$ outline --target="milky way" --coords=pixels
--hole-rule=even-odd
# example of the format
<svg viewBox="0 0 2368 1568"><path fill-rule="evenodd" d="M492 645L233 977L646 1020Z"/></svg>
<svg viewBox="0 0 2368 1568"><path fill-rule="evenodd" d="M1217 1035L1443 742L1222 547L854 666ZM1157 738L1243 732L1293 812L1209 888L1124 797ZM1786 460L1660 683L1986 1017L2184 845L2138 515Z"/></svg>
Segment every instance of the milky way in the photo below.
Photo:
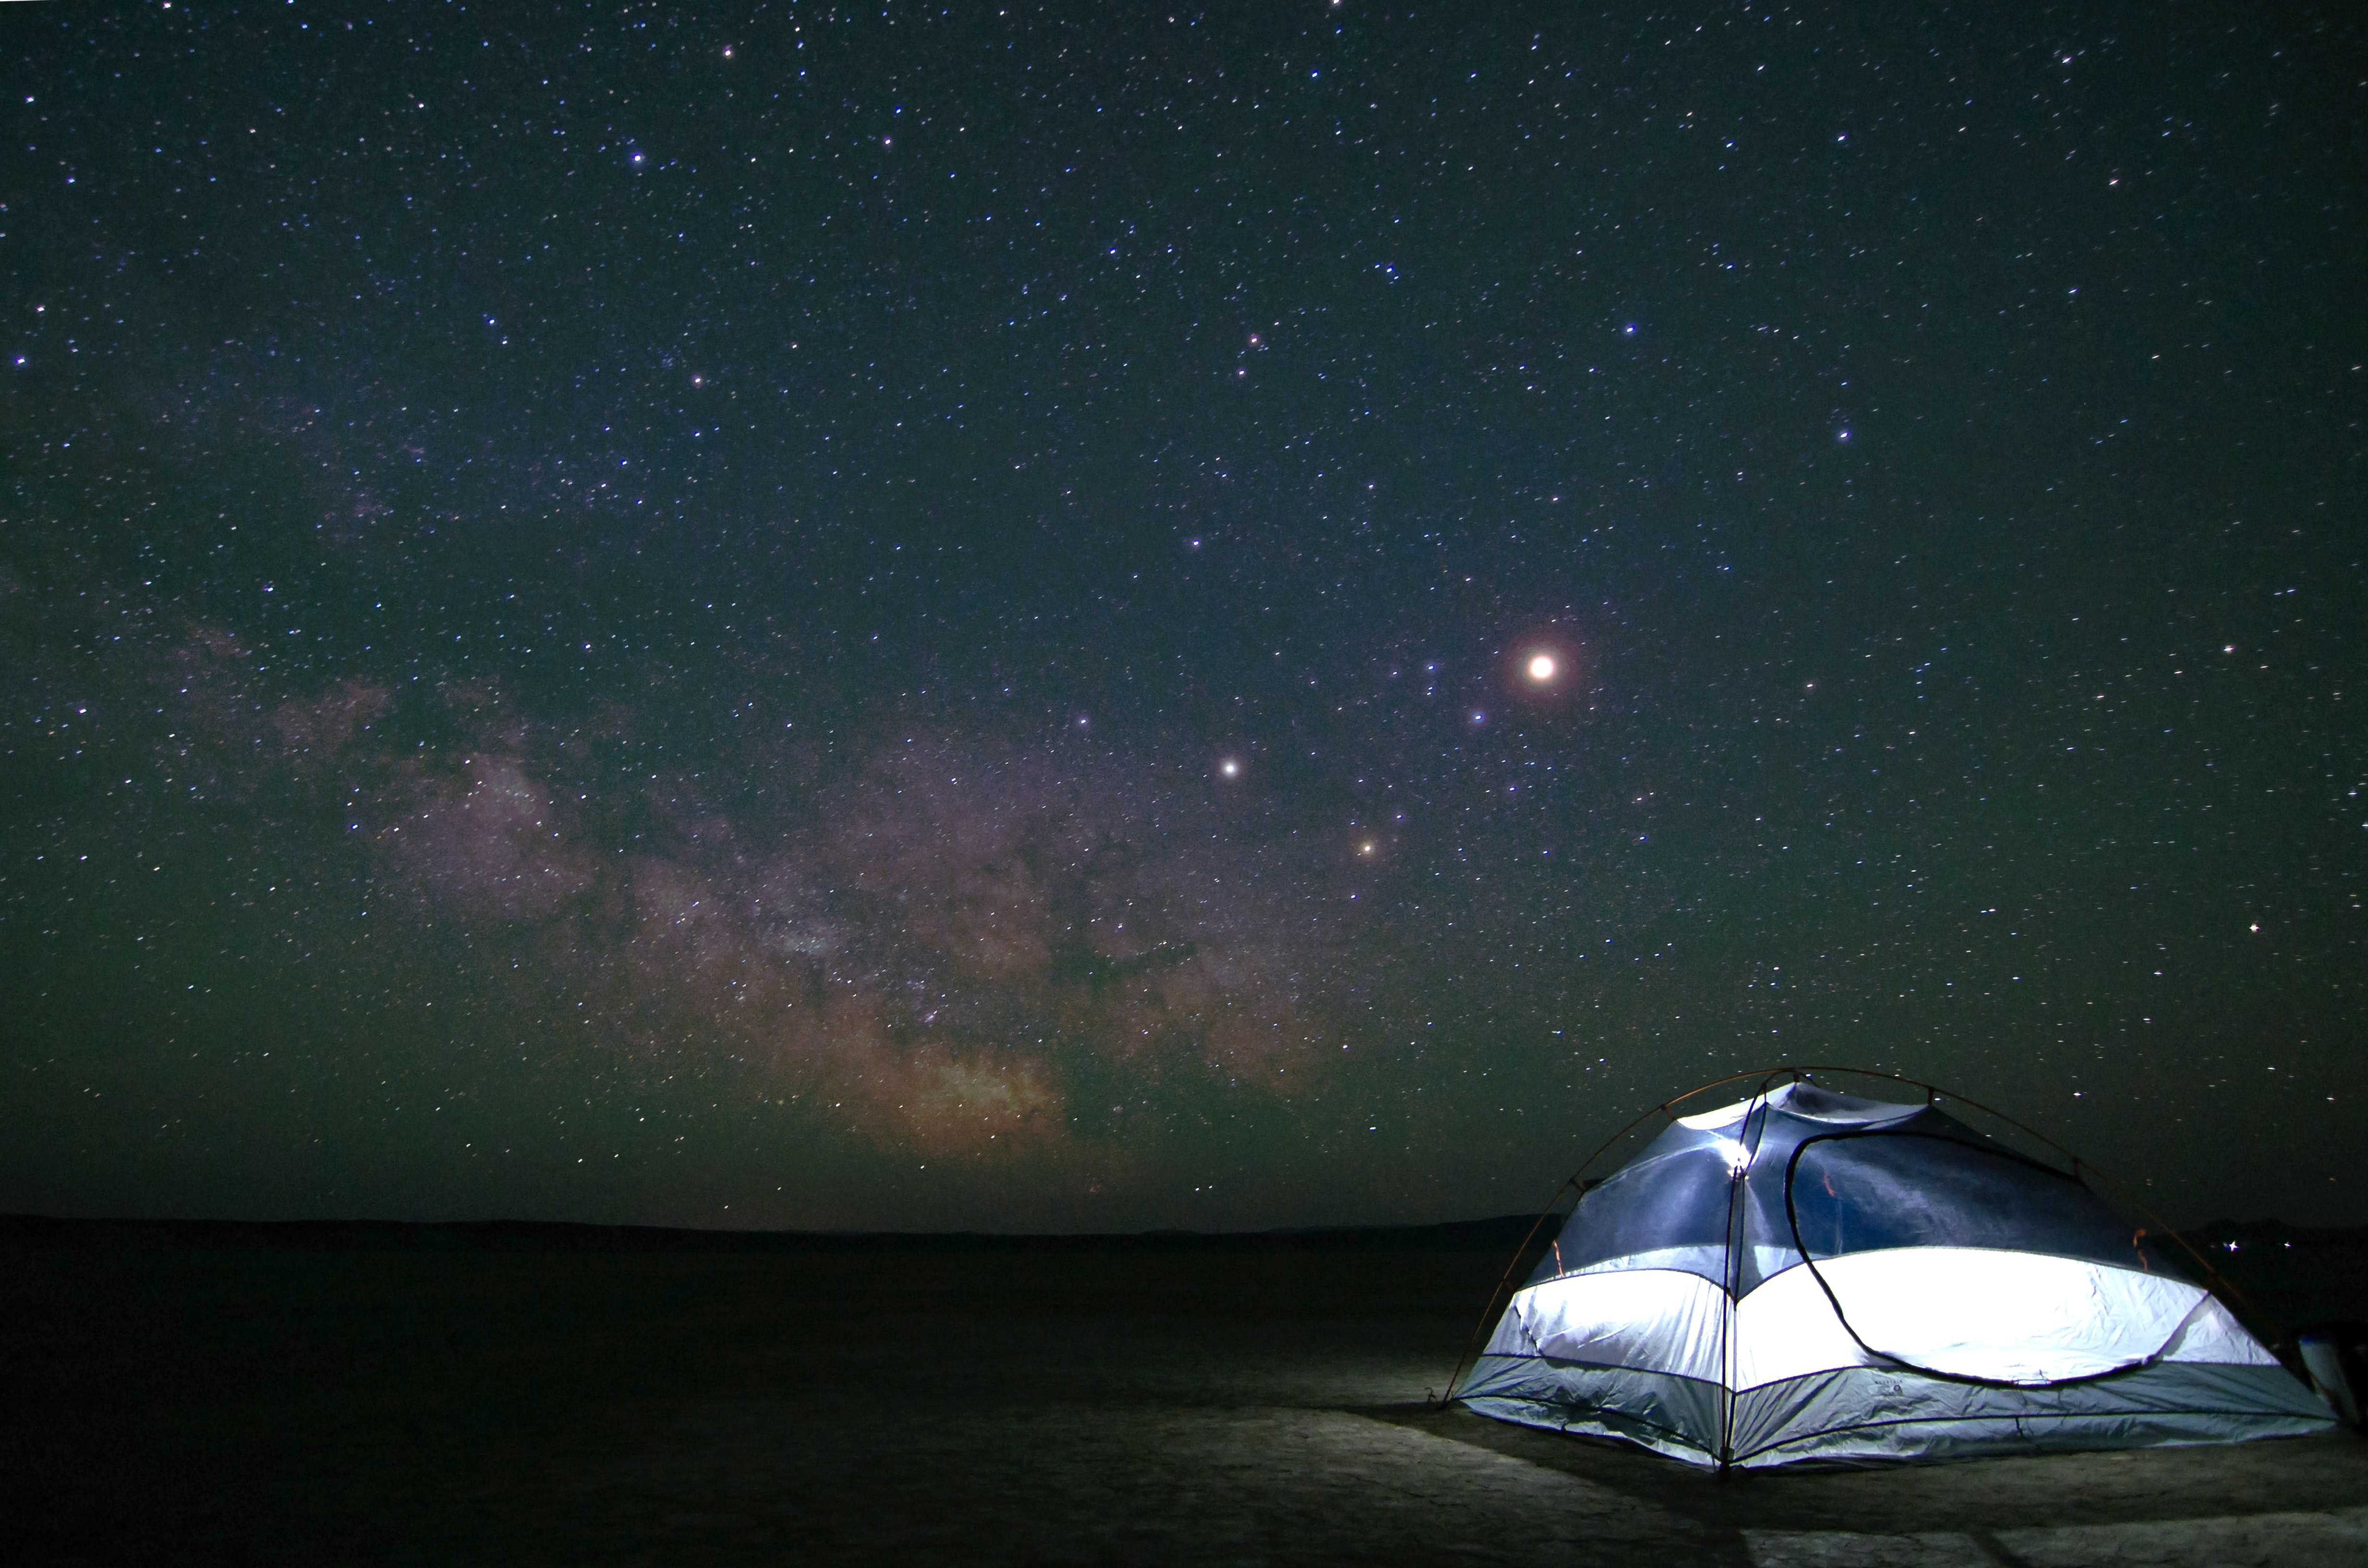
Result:
<svg viewBox="0 0 2368 1568"><path fill-rule="evenodd" d="M7 6L0 225L0 1210L233 1214L511 1215L710 1224L1102 1228L1430 1220L1531 1207L1613 1125L1708 1076L1778 1062L1842 1061L1940 1080L2050 1130L2174 1210L2356 1219L2368 1074L2362 1007L2363 338L2350 277L2362 244L2357 23L2320 15L1836 22L1738 8L1674 23L1505 10L1476 17L1351 5L1223 12L554 9L528 17Z"/></svg>

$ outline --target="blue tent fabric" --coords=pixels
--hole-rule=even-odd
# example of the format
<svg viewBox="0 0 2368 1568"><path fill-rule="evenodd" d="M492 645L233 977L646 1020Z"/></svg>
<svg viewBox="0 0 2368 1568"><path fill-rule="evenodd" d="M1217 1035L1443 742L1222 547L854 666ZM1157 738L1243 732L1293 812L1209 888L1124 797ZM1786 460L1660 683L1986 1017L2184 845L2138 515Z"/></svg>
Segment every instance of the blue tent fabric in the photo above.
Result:
<svg viewBox="0 0 2368 1568"><path fill-rule="evenodd" d="M2184 1277L2076 1177L2008 1150L1933 1107L1861 1098L1803 1081L1671 1125L1632 1162L1584 1193L1454 1394L1479 1413L1525 1424L1633 1441L1691 1462L1721 1467L1944 1458L1975 1453L2222 1441L2325 1430L2330 1413L2206 1291Z"/></svg>

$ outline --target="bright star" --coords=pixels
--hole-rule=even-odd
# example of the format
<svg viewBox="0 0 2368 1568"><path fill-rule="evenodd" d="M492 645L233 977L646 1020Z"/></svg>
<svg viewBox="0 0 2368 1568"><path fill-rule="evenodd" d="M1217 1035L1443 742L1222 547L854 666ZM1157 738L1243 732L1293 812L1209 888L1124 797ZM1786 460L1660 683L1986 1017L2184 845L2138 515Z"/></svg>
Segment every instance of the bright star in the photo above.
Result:
<svg viewBox="0 0 2368 1568"><path fill-rule="evenodd" d="M1532 656L1527 665L1528 673L1531 680L1542 683L1552 679L1555 674L1557 666L1554 658L1547 653L1539 653Z"/></svg>

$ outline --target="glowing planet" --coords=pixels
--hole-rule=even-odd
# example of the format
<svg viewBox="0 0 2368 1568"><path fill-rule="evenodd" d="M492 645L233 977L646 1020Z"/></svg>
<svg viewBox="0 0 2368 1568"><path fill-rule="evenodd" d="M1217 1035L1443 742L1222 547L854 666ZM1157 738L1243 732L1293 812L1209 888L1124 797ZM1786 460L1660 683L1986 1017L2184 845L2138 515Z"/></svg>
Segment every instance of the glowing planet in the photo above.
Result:
<svg viewBox="0 0 2368 1568"><path fill-rule="evenodd" d="M1550 654L1537 653L1531 658L1527 666L1528 675L1533 681L1542 683L1552 679L1556 673L1557 667L1555 660Z"/></svg>

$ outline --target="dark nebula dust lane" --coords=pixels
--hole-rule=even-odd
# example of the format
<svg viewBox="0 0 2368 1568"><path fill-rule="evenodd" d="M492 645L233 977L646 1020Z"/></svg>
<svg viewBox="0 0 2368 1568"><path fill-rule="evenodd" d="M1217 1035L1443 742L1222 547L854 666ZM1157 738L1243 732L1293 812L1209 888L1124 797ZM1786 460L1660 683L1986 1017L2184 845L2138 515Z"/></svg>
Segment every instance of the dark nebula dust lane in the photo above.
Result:
<svg viewBox="0 0 2368 1568"><path fill-rule="evenodd" d="M2051 1131L2178 1218L2358 1219L2368 1084L2364 449L2361 25L2338 8L1840 20L1745 7L1602 17L1520 6L1476 18L1348 3L1198 11L556 6L522 13L242 5L6 7L0 30L0 1210L237 1217L545 1218L719 1226L1076 1230L1417 1221L1528 1209L1634 1111L1716 1074L1778 1062L1849 1062L1944 1083Z"/></svg>

